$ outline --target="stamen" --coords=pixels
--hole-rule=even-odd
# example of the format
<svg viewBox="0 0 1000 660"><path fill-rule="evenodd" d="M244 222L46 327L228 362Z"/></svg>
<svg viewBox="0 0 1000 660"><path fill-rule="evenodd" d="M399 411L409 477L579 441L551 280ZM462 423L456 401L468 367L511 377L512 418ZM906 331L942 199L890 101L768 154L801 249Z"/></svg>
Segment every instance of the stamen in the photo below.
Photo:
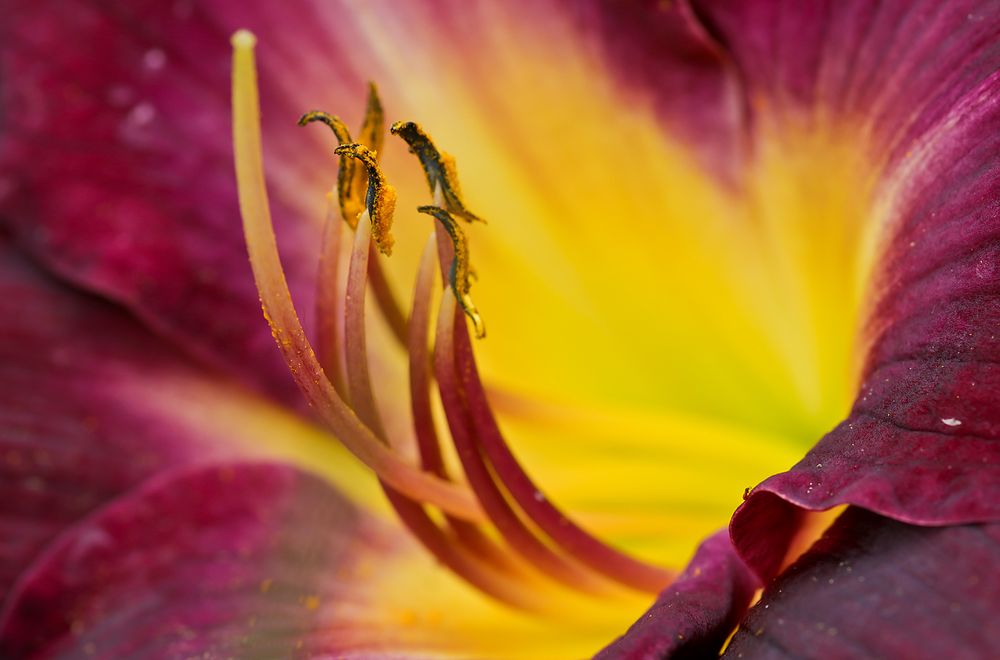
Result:
<svg viewBox="0 0 1000 660"><path fill-rule="evenodd" d="M429 137L420 126L413 122L396 122L390 127L390 132L403 138L410 147L410 151L418 157L424 170L431 193L435 194L435 189L440 188L445 202L444 207L451 213L471 222L475 221L486 222L482 218L469 211L462 200L454 158L448 154L439 151Z"/></svg>
<svg viewBox="0 0 1000 660"><path fill-rule="evenodd" d="M377 161L377 153L359 143L352 143L338 147L335 151L338 155L347 155L360 161L368 171L368 187L366 197L366 208L372 224L372 237L380 252L388 256L392 253L393 238L390 233L396 202L396 193L394 187L386 181Z"/></svg>
<svg viewBox="0 0 1000 660"><path fill-rule="evenodd" d="M456 516L472 520L483 520L483 514L477 502L468 489L412 467L381 443L341 399L320 365L295 310L277 250L263 173L256 66L253 51L256 39L250 32L241 30L232 36L233 54L233 80L232 93L234 149L239 201L250 261L266 318L297 385L323 422L346 447L390 485L412 498L437 507Z"/></svg>
<svg viewBox="0 0 1000 660"><path fill-rule="evenodd" d="M373 151L378 159L384 141L385 125L384 111L374 82L369 82L367 103L362 124L359 133L359 137L357 141ZM352 196L359 201L365 199L368 180L364 168L359 167L353 181ZM340 144L346 144L352 142L350 139Z"/></svg>
<svg viewBox="0 0 1000 660"><path fill-rule="evenodd" d="M470 485L476 494L488 516L510 547L544 574L571 588L597 593L607 593L607 588L582 566L568 561L539 540L523 523L495 482L473 435L472 422L460 398L461 387L456 378L454 357L453 330L456 313L455 298L445 295L442 300L439 313L434 355L435 374L439 384L439 390L454 444Z"/></svg>
<svg viewBox="0 0 1000 660"><path fill-rule="evenodd" d="M407 343L407 320L403 313L402 308L391 288L379 260L374 253L374 245L369 260L369 269L368 273L369 283L379 309L393 335L400 345L405 347Z"/></svg>
<svg viewBox="0 0 1000 660"><path fill-rule="evenodd" d="M432 233L423 252L417 274L410 320L407 344L409 360L409 376L413 422L422 468L447 480L448 476L441 453L440 445L433 418L430 391L431 376L428 346L428 334L431 311L431 297L434 286L437 267L436 237ZM446 521L453 530L459 542L465 544L473 552L505 570L518 572L520 567L516 566L500 548L474 524L446 515Z"/></svg>
<svg viewBox="0 0 1000 660"><path fill-rule="evenodd" d="M370 246L370 225L367 221L367 211L364 211L355 234L349 267L345 300L345 340L348 390L351 404L359 418L381 438L387 441L387 436L374 400L369 373L367 354L364 308Z"/></svg>
<svg viewBox="0 0 1000 660"><path fill-rule="evenodd" d="M445 477L445 467L433 418L429 386L431 378L430 369L430 359L427 345L431 306L431 294L435 280L436 266L436 243L433 234L424 249L418 269L408 329L409 378L414 428L423 469Z"/></svg>
<svg viewBox="0 0 1000 660"><path fill-rule="evenodd" d="M403 523L430 553L443 565L484 593L514 608L532 612L543 613L549 609L550 604L522 580L512 579L510 574L499 571L466 550L463 546L456 543L436 525L419 504L400 495L391 489L386 489L387 497Z"/></svg>
<svg viewBox="0 0 1000 660"><path fill-rule="evenodd" d="M539 605L526 589L514 587L511 573L499 571L483 557L476 556L463 546L455 544L419 503L394 490L388 483L380 481L386 495L401 521L434 556L458 575L486 593L514 607L523 608L534 608ZM345 317L345 330L347 350L347 380L352 402L358 415L384 443L389 441L375 404L368 369L364 322L366 278L370 248L370 225L363 216L359 222L352 253L347 288Z"/></svg>
<svg viewBox="0 0 1000 660"><path fill-rule="evenodd" d="M377 87L374 82L369 82L369 91L363 123L359 135L359 141L366 146L377 153L381 153L384 141L385 123L383 108L378 93Z"/></svg>
<svg viewBox="0 0 1000 660"><path fill-rule="evenodd" d="M485 325L469 294L471 276L467 238L450 213L439 206L418 206L418 212L430 215L439 221L451 240L453 249L453 254L448 274L448 279L455 296L465 313L472 321L477 338L481 339L485 337Z"/></svg>
<svg viewBox="0 0 1000 660"><path fill-rule="evenodd" d="M474 428L483 449L498 477L527 516L561 548L572 557L603 575L638 590L658 593L673 580L673 574L666 569L643 562L607 545L578 526L557 508L542 492L524 470L504 439L491 409L478 373L470 340L463 324L455 326L456 370L460 377Z"/></svg>
<svg viewBox="0 0 1000 660"><path fill-rule="evenodd" d="M359 215L362 209L360 189L364 184L362 180L364 172L352 158L342 157L338 166L337 185L338 198L341 214L344 219L352 228L356 227ZM318 121L323 123L330 127L338 141L338 145L350 144L352 140L349 131L344 123L337 117L321 111L312 111L303 115L298 121L298 126L305 126L310 123Z"/></svg>
<svg viewBox="0 0 1000 660"><path fill-rule="evenodd" d="M363 205L361 201L365 196L368 178L364 169L352 157L341 157L338 172L337 189L341 215L352 229L356 228ZM377 259L370 259L369 279L379 308L398 341L405 346L406 340L406 320ZM384 113L375 84L370 82L368 100L363 123L360 132L360 142L378 155L384 140ZM340 146L354 142L346 125L337 117L321 111L313 111L303 115L298 121L300 127L315 121L322 122L332 129ZM319 323L324 323L322 315Z"/></svg>

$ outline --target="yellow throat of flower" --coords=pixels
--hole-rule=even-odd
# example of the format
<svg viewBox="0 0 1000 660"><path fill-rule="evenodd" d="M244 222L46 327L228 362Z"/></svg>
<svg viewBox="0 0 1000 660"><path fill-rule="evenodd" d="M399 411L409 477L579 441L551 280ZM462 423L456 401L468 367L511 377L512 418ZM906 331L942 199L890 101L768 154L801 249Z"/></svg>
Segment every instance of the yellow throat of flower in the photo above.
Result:
<svg viewBox="0 0 1000 660"><path fill-rule="evenodd" d="M744 385L726 370L733 354L758 383L789 390L796 405L761 413L759 402L780 398L767 390L744 396L734 419L750 421L742 428L728 420L708 422L696 415L629 415L627 419L609 419L580 410L552 409L482 384L463 315L481 338L486 327L473 299L472 253L464 223L483 222L462 199L454 158L438 150L428 134L413 122L395 122L390 131L404 140L421 164L433 202L416 208L435 222L419 262L409 314L401 310L376 251L388 256L393 247L392 220L397 194L381 168L385 115L373 85L357 142L341 119L318 110L303 115L299 124L322 122L335 133L340 159L335 192L330 194L321 252L316 338L310 343L294 309L278 256L264 184L252 34L234 34L233 127L240 200L249 253L265 314L296 381L326 428L376 475L399 519L437 560L480 591L514 608L549 612L558 598L656 593L670 581L673 572L620 549L632 545L651 555L644 541L628 544L636 523L649 513L642 508L631 522L608 525L617 539L614 547L590 533L554 504L511 452L491 404L518 417L585 437L646 435L652 444L667 434L685 438L683 453L709 456L730 487L744 478L743 486L789 464L797 452L794 441L813 440L844 412L854 389L855 334L869 259L858 258L862 214L870 190L862 185L848 196L830 189L822 180L854 164L853 154L840 153L834 139L808 131L765 142L739 205L689 174L665 173L699 201L665 206L671 216L739 218L743 224L706 222L696 241L726 245L723 249L680 254L667 270L683 283L685 273L694 273L689 287L722 300L715 310L700 310L727 351L704 363L719 371L717 398L727 402ZM389 432L375 402L366 346L365 299L368 289L406 356L414 446ZM613 487L626 498L641 492L654 479L671 479L698 495L698 473L685 474L683 465L662 465L651 443L609 448L651 454L646 466L605 464L597 486L577 477L575 489ZM645 283L634 280L625 287L611 280L598 283L598 296L625 301L627 318L638 317L636 299L648 305L672 305L635 294ZM691 540L709 531L702 526L682 536L666 554L672 563L690 552ZM799 220L805 209L818 209L830 219L808 224L823 236L806 235ZM651 336L640 349L653 353L657 344L686 336L680 330L676 336ZM738 501L729 491L705 496L728 504L730 511ZM531 455L550 467L560 459L543 449ZM438 271L447 289L434 313ZM643 218L632 229L632 240L643 240ZM607 216L613 209L595 201L594 213ZM842 217L859 218L857 225L843 229ZM803 163L787 157L792 152L805 152ZM813 191L800 185L804 179L818 181ZM743 461L760 463L748 476Z"/></svg>

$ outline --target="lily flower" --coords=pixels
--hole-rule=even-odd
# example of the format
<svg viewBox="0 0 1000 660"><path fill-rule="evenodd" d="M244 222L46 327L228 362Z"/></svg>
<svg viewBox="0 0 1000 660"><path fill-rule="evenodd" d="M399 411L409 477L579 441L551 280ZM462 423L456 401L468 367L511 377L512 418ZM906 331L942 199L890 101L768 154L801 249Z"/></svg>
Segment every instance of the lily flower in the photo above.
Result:
<svg viewBox="0 0 1000 660"><path fill-rule="evenodd" d="M988 1L779 2L775 0L320 2L10 1L0 32L0 634L2 657L698 657L985 657L998 646L1000 550L1000 11Z"/></svg>

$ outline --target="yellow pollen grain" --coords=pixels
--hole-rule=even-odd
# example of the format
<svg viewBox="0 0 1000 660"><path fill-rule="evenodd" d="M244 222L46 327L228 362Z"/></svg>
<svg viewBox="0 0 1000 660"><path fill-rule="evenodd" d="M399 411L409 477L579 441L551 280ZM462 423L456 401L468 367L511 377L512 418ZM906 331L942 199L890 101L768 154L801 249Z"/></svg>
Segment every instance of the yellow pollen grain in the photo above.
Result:
<svg viewBox="0 0 1000 660"><path fill-rule="evenodd" d="M317 610L321 602L319 597L315 595L309 595L302 600L302 604L309 610L312 611Z"/></svg>
<svg viewBox="0 0 1000 660"><path fill-rule="evenodd" d="M456 196L461 197L461 190L458 179L456 160L451 154L444 152L440 152L440 162L443 172L444 177L450 186L453 192Z"/></svg>
<svg viewBox="0 0 1000 660"><path fill-rule="evenodd" d="M386 255L390 254L395 240L390 233L391 227L391 220L395 211L397 196L395 188L390 183L384 183L381 189L381 194L376 198L375 207L375 217L377 221L373 223L372 228L373 239L381 251Z"/></svg>

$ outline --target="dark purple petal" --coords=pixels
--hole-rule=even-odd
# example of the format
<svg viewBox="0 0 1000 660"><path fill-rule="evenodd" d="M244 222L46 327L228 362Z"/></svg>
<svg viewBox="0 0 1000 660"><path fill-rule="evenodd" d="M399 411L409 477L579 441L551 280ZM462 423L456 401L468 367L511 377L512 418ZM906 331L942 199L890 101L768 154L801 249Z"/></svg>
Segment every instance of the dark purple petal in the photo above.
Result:
<svg viewBox="0 0 1000 660"><path fill-rule="evenodd" d="M4 657L203 657L312 657L362 651L371 658L391 649L392 634L365 623L373 569L391 554L396 541L381 524L361 513L322 480L287 466L267 463L236 463L171 473L148 483L66 531L19 584L0 623L0 654Z"/></svg>
<svg viewBox="0 0 1000 660"><path fill-rule="evenodd" d="M169 417L170 406L161 407L157 397L166 397L171 383L204 383L212 378L192 368L190 361L138 326L131 317L111 304L58 283L13 252L7 241L0 236L0 478L0 607L12 582L42 548L66 526L155 473L179 464L231 455L235 448L214 434Z"/></svg>
<svg viewBox="0 0 1000 660"><path fill-rule="evenodd" d="M995 333L1000 316L1000 40L1000 14L980 3L752 3L722 3L703 8L744 67L749 85L788 113L831 104L847 118L865 117L881 174L872 221L882 222L883 234L869 288L862 349L866 356L858 395L850 416L791 469L762 483L735 514L731 528L736 547L764 579L776 573L804 510L819 510L850 503L913 524L940 525L1000 520L1000 344Z"/></svg>
<svg viewBox="0 0 1000 660"><path fill-rule="evenodd" d="M148 325L212 365L223 367L261 388L296 403L300 401L261 316L240 227L233 174L229 117L229 35L234 27L217 23L194 2L77 2L8 2L0 40L0 104L3 110L3 140L0 144L0 210L19 241L62 277L129 307ZM323 206L322 196L295 195L293 177L275 190L275 208L291 282L308 314L317 255L312 248ZM268 133L277 144L274 161L314 169L313 177L332 176L336 166L318 141L305 141L294 120L302 110L268 89Z"/></svg>
<svg viewBox="0 0 1000 660"><path fill-rule="evenodd" d="M972 91L995 73L1000 52L996 41L1000 17L990 0L959 0L944 3L931 0L823 0L799 3L792 0L691 0L709 30L732 55L739 68L746 96L755 115L770 113L787 118L807 116L819 109L830 120L871 124L877 154L892 151L893 160L904 157L911 144L944 119Z"/></svg>
<svg viewBox="0 0 1000 660"><path fill-rule="evenodd" d="M659 658L692 658L715 657L751 600L759 583L735 552L726 532L722 530L703 542L686 569L658 598L655 604L621 637L594 657L600 660L651 660Z"/></svg>
<svg viewBox="0 0 1000 660"><path fill-rule="evenodd" d="M926 182L938 194L936 202L912 209L905 219L913 226L903 237L912 237L911 255L898 255L893 280L878 292L877 336L870 354L867 374L851 415L789 471L764 481L732 519L733 536L742 553L765 576L774 573L788 539L753 531L795 517L789 507L820 510L844 503L855 504L905 522L934 525L994 521L1000 517L1000 344L995 334L1000 314L997 271L990 270L1000 257L1000 220L992 202L962 208L956 201L972 199L964 186L943 175L939 182ZM979 171L964 180L1000 195L997 173L978 160ZM999 130L978 137L988 150L1000 148Z"/></svg>
<svg viewBox="0 0 1000 660"><path fill-rule="evenodd" d="M820 541L766 589L760 602L748 613L723 657L728 658L939 658L972 659L994 657L1000 646L1000 628L995 624L1000 596L1000 524L978 524L936 528L916 527L852 507L831 527Z"/></svg>

